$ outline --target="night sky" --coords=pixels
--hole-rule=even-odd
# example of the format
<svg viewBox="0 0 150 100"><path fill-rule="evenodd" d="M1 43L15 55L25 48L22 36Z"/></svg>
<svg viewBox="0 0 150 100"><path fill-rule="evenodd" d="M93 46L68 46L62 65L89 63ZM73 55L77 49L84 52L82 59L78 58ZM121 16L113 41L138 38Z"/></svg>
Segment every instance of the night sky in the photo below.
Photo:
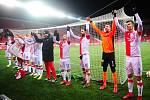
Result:
<svg viewBox="0 0 150 100"><path fill-rule="evenodd" d="M72 15L73 16L78 17L85 18L96 11L106 6L111 3L111 2L116 1L115 3L111 5L97 13L91 16L92 17L94 17L105 14L110 12L114 9L118 9L124 6L125 8L125 13L128 15L133 15L131 10L132 10L133 7L136 7L138 11L139 14L143 20L148 19L150 19L150 13L149 15L148 10L150 7L144 2L149 0L38 0L41 1L51 7L55 8L59 10ZM7 19L9 19L8 23L12 21L9 20L13 19L14 22L14 19L18 21L28 21L45 24L52 25L61 25L66 23L70 23L71 21L67 19L62 19L46 17L42 18L35 18L31 16L28 12L23 9L19 8L10 8L12 9L7 8L4 6L0 6L0 21L4 20L3 22L7 21ZM23 2L34 1L38 1L36 0L18 0ZM1 27L3 23L0 23L0 25Z"/></svg>

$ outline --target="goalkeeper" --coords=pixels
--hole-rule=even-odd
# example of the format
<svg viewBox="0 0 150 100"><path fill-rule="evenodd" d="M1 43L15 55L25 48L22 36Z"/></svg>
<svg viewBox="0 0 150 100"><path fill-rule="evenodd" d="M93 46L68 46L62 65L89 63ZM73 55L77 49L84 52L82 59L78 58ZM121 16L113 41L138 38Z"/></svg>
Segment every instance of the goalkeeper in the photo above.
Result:
<svg viewBox="0 0 150 100"><path fill-rule="evenodd" d="M112 75L114 83L114 87L113 92L116 93L118 92L117 79L117 75L115 67L116 67L115 60L114 44L114 38L116 31L116 27L115 20L113 20L112 24L112 28L111 30L111 26L108 24L105 25L104 31L101 31L103 30L97 28L97 26L93 23L89 17L87 19L88 22L89 20L90 24L95 31L101 36L102 40L102 49L103 47L102 59L101 64L103 68L103 84L100 88L100 90L104 90L106 88L107 82L106 84L107 80L107 68L109 63L112 73ZM116 13L113 13L114 17L116 16Z"/></svg>

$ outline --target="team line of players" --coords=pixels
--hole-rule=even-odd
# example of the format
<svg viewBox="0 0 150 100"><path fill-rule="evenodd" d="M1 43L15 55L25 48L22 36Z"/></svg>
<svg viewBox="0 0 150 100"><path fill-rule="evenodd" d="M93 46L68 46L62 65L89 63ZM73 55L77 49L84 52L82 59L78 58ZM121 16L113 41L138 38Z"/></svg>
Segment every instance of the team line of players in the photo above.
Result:
<svg viewBox="0 0 150 100"><path fill-rule="evenodd" d="M117 74L115 68L116 64L115 63L114 44L113 40L116 32L116 26L118 26L121 31L125 34L126 52L126 70L128 77L128 90L129 90L128 94L123 97L125 99L131 97L133 97L133 74L136 76L137 80L138 95L137 100L142 100L143 83L141 78L142 74L142 63L140 51L140 38L142 34L143 27L142 26L142 22L138 14L137 13L135 14L136 20L138 25L136 30L134 30L134 23L132 20L128 20L126 23L127 28L123 28L120 24L115 14L112 23L112 29L110 24L106 24L103 32L101 29L97 28L90 18L87 18L87 21L93 28L102 38L102 44L103 50L102 57L103 75L103 85L99 88L102 90L106 88L107 84L107 67L109 63L112 73L112 75L114 83L114 88L113 92L118 94L118 88L117 84L118 84L117 78ZM73 37L79 40L80 46L80 62L83 73L84 82L83 80L84 87L86 87L90 86L90 78L91 80L90 73L90 58L89 53L90 35L87 30L88 30L87 26L86 29L82 28L81 29L81 36L78 36L74 34L71 28L72 27L67 27L67 34L63 36L63 37L62 41L57 41L55 36L54 35L53 42L59 45L60 49L60 65L62 76L62 80L60 84L66 84L67 86L71 84L71 75L70 54L69 52L70 48L70 37ZM37 43L34 35L28 35L28 34L24 37L22 37L18 35L16 37L16 41L22 44L25 44L24 52L22 52L24 60L23 70L28 71L36 77L39 76L38 80L42 78L43 69L42 66L42 43ZM10 58L11 54L7 51L11 43L9 38L8 40L6 53L7 54L7 58ZM37 34L38 39L39 38L43 38L41 34ZM29 65L29 61L31 61L33 65ZM9 65L10 67L10 59L8 59L9 63L8 67ZM36 65L37 67L34 66Z"/></svg>

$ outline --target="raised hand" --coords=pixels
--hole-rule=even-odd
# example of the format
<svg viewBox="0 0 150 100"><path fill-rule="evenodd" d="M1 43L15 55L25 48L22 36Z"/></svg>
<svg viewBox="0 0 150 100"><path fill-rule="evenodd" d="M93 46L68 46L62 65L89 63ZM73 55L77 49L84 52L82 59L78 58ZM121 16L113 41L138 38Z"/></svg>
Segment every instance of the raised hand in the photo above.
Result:
<svg viewBox="0 0 150 100"><path fill-rule="evenodd" d="M116 17L117 11L118 10L112 10L113 17Z"/></svg>

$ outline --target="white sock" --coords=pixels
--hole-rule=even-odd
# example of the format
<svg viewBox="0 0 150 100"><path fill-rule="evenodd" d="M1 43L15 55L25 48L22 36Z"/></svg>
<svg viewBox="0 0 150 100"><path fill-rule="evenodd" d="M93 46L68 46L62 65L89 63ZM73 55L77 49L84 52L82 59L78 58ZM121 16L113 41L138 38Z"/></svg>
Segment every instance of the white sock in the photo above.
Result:
<svg viewBox="0 0 150 100"><path fill-rule="evenodd" d="M86 73L86 77L87 83L90 83L90 74L88 73Z"/></svg>
<svg viewBox="0 0 150 100"><path fill-rule="evenodd" d="M35 72L35 67L32 67L33 71L34 74Z"/></svg>
<svg viewBox="0 0 150 100"><path fill-rule="evenodd" d="M26 71L26 64L24 64L23 67L24 71Z"/></svg>
<svg viewBox="0 0 150 100"><path fill-rule="evenodd" d="M36 67L35 72L38 76L40 74L38 73L39 71L38 67Z"/></svg>
<svg viewBox="0 0 150 100"><path fill-rule="evenodd" d="M8 59L8 65L11 65L11 61L12 60Z"/></svg>
<svg viewBox="0 0 150 100"><path fill-rule="evenodd" d="M133 92L133 83L134 85L133 80L132 78L128 78L128 90L129 92Z"/></svg>
<svg viewBox="0 0 150 100"><path fill-rule="evenodd" d="M68 81L71 81L71 72L69 70L67 73Z"/></svg>
<svg viewBox="0 0 150 100"><path fill-rule="evenodd" d="M39 66L37 71L39 72L37 72L39 76L41 72L40 68Z"/></svg>
<svg viewBox="0 0 150 100"><path fill-rule="evenodd" d="M31 66L28 66L28 70L31 74Z"/></svg>
<svg viewBox="0 0 150 100"><path fill-rule="evenodd" d="M63 80L67 81L66 80L67 71L64 71L63 74Z"/></svg>
<svg viewBox="0 0 150 100"><path fill-rule="evenodd" d="M138 96L142 96L143 89L143 85L142 80L141 81L137 81L138 94Z"/></svg>
<svg viewBox="0 0 150 100"><path fill-rule="evenodd" d="M40 75L43 75L43 68L41 66L40 71Z"/></svg>

